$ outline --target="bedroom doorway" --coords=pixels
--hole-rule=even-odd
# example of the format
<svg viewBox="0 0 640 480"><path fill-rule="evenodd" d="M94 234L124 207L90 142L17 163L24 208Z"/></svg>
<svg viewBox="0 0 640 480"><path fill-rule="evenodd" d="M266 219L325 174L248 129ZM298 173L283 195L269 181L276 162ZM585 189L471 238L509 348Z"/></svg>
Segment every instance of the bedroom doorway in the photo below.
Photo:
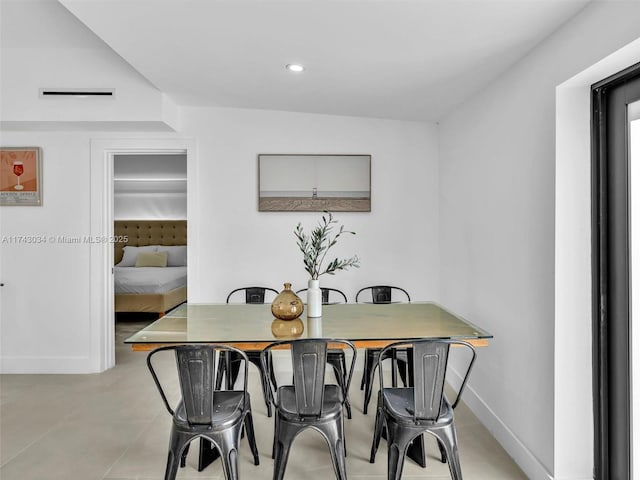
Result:
<svg viewBox="0 0 640 480"><path fill-rule="evenodd" d="M90 233L92 237L114 239L115 204L114 167L115 157L121 155L186 155L187 177L185 184L188 199L186 219L194 217L193 210L198 205L193 200L196 196L196 144L192 139L170 138L118 138L106 139L98 138L91 140L91 193L90 212L91 218ZM90 342L92 371L101 372L115 366L116 354L114 288L114 242L94 242L90 249ZM192 234L198 223L189 222L187 228L190 240L187 249L189 258L193 258L192 252L197 246L197 235ZM197 278L198 265L192 262L188 269L188 282L193 283ZM119 347L127 347L120 342Z"/></svg>
<svg viewBox="0 0 640 480"><path fill-rule="evenodd" d="M186 300L187 276L187 153L117 153L113 157L114 271L114 327L116 362L129 351L123 343L128 337Z"/></svg>

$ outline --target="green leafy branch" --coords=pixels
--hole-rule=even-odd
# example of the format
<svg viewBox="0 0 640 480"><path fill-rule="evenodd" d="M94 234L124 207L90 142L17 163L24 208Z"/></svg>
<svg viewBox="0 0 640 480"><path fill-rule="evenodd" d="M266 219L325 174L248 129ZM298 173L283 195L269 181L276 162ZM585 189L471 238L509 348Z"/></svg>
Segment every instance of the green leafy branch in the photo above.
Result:
<svg viewBox="0 0 640 480"><path fill-rule="evenodd" d="M333 259L322 271L322 266L329 249L335 245L339 237L344 234L350 234L355 235L355 232L345 230L342 224L334 237L330 237L338 221L333 219L332 213L325 211L321 221L316 228L312 230L311 234L307 236L300 222L296 227L294 233L297 239L297 244L304 256L303 259L305 269L314 280L325 274L333 275L338 271L345 270L352 267L358 269L360 260L357 255L347 259Z"/></svg>

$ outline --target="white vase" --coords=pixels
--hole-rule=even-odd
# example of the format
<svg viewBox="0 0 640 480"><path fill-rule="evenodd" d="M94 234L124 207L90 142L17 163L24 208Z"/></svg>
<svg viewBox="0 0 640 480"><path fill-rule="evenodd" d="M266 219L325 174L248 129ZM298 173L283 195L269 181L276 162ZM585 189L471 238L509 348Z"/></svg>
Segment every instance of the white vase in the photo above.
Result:
<svg viewBox="0 0 640 480"><path fill-rule="evenodd" d="M317 317L313 318L308 316L307 321L308 330L307 335L308 338L323 338L323 334L322 317Z"/></svg>
<svg viewBox="0 0 640 480"><path fill-rule="evenodd" d="M319 280L310 279L308 282L307 299L307 317L322 317L322 292L319 286Z"/></svg>

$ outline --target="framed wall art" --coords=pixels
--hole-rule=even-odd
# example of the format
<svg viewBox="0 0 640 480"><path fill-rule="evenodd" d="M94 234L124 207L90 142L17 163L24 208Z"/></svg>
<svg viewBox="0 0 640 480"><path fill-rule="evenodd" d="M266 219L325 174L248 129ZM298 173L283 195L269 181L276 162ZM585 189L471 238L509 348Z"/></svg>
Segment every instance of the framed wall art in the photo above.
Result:
<svg viewBox="0 0 640 480"><path fill-rule="evenodd" d="M259 211L300 211L371 212L371 155L320 155L302 154L298 155L286 154L259 154L258 159L259 194L258 205Z"/></svg>
<svg viewBox="0 0 640 480"><path fill-rule="evenodd" d="M0 147L0 206L42 206L42 192L41 169L42 156L40 147Z"/></svg>

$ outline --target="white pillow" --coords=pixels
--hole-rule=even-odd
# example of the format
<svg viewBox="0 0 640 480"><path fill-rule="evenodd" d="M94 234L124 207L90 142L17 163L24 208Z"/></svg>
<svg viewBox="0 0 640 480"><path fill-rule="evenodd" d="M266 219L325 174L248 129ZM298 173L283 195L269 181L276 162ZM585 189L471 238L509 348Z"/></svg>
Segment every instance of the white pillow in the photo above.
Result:
<svg viewBox="0 0 640 480"><path fill-rule="evenodd" d="M167 266L170 267L187 266L187 246L184 245L180 246L161 246L157 246L157 252L161 252L165 251L169 253L168 254Z"/></svg>
<svg viewBox="0 0 640 480"><path fill-rule="evenodd" d="M142 251L149 252L157 252L157 246L152 245L150 246L137 247L133 246L125 246L122 260L115 266L124 267L134 267L136 263L138 252Z"/></svg>

